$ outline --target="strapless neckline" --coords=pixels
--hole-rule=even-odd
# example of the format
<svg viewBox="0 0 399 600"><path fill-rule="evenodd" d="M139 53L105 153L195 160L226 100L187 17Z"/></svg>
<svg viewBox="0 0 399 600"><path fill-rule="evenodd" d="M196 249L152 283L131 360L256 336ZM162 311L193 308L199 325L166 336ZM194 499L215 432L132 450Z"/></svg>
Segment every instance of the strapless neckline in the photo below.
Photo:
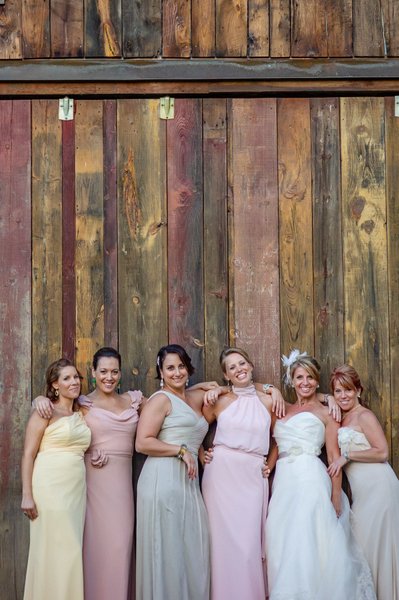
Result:
<svg viewBox="0 0 399 600"><path fill-rule="evenodd" d="M276 425L279 423L280 424L287 424L292 420L301 415L305 415L307 416L309 415L313 417L318 421L325 427L324 423L318 416L313 413L309 411L303 411L298 413L287 419L281 419L277 420Z"/></svg>

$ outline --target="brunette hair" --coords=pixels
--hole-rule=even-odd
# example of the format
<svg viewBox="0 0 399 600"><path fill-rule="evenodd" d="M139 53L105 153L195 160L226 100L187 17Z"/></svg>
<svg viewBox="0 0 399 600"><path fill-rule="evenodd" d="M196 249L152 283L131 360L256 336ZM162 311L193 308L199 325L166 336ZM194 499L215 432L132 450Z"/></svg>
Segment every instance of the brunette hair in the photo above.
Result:
<svg viewBox="0 0 399 600"><path fill-rule="evenodd" d="M347 364L343 364L333 370L330 376L330 388L333 394L335 385L337 382L345 389L349 390L353 390L363 392L363 387L361 383L359 375L355 369L351 366Z"/></svg>
<svg viewBox="0 0 399 600"><path fill-rule="evenodd" d="M96 370L98 363L101 358L114 358L118 360L119 368L121 370L121 356L119 352L115 349L111 347L103 347L97 350L93 356L92 364L94 369Z"/></svg>
<svg viewBox="0 0 399 600"><path fill-rule="evenodd" d="M244 350L240 348L236 347L229 347L222 350L219 359L220 366L224 374L225 372L226 374L226 360L229 355L236 353L240 355L253 367L254 367L253 363L249 357L248 353Z"/></svg>
<svg viewBox="0 0 399 600"><path fill-rule="evenodd" d="M79 376L80 380L82 380L82 377L73 362L66 358L61 358L49 365L46 372L45 396L49 398L53 402L57 401L57 397L55 393L55 388L53 387L53 383L58 380L62 369L70 366L75 368ZM74 409L75 407L75 401L74 402Z"/></svg>
<svg viewBox="0 0 399 600"><path fill-rule="evenodd" d="M177 354L182 362L186 368L189 375L190 376L196 371L191 362L191 359L183 347L177 344L170 344L160 348L157 355L156 364L157 379L161 379L161 372L163 364L165 357L169 354Z"/></svg>

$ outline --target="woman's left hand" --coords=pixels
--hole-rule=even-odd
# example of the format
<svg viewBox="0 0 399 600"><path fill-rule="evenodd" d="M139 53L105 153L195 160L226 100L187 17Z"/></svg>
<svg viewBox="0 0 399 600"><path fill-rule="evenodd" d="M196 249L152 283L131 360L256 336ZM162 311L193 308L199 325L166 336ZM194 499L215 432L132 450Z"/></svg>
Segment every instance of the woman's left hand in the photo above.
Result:
<svg viewBox="0 0 399 600"><path fill-rule="evenodd" d="M212 388L205 392L204 397L204 401L203 399L204 406L213 406L216 402L219 396L222 392L222 388L219 386Z"/></svg>
<svg viewBox="0 0 399 600"><path fill-rule="evenodd" d="M335 401L334 397L330 395L328 395L328 406L329 414L331 414L334 420L340 423L342 418L341 410L337 403Z"/></svg>
<svg viewBox="0 0 399 600"><path fill-rule="evenodd" d="M263 478L269 478L269 477L271 473L270 467L268 465L267 461L267 457L264 458L264 463L262 467L262 474Z"/></svg>
<svg viewBox="0 0 399 600"><path fill-rule="evenodd" d="M331 477L338 476L342 468L347 462L347 461L344 456L340 456L340 457L333 461L329 466L327 470L330 476Z"/></svg>
<svg viewBox="0 0 399 600"><path fill-rule="evenodd" d="M35 520L38 516L38 512L36 506L36 505L33 499L27 499L23 498L21 505L21 509L22 509L24 515L28 517L31 520Z"/></svg>
<svg viewBox="0 0 399 600"><path fill-rule="evenodd" d="M279 419L285 416L285 404L284 399L280 391L275 387L273 386L268 388L265 392L271 395L272 403L272 412L274 412Z"/></svg>

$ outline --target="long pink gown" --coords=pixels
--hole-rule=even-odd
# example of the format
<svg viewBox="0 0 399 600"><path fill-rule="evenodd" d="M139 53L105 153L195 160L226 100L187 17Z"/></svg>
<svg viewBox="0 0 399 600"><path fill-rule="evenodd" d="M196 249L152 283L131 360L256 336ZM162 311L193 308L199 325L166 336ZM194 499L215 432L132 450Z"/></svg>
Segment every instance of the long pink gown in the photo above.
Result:
<svg viewBox="0 0 399 600"><path fill-rule="evenodd" d="M212 462L205 467L202 485L203 494L209 518L211 545L211 600L266 600L266 591L264 541L264 529L266 517L268 496L268 481L262 477L263 460L269 449L270 415L257 396L254 386L243 388L233 388L233 392L238 396L219 416L214 441L214 453Z"/></svg>
<svg viewBox="0 0 399 600"><path fill-rule="evenodd" d="M136 399L133 393L129 392L132 398L131 407L118 414L93 406L88 410L85 419L92 432L92 442L85 456L87 492L87 503L83 547L83 555L85 600L128 600L129 592L134 522L134 504L132 484L132 460L134 441L138 418L138 408L141 401Z"/></svg>

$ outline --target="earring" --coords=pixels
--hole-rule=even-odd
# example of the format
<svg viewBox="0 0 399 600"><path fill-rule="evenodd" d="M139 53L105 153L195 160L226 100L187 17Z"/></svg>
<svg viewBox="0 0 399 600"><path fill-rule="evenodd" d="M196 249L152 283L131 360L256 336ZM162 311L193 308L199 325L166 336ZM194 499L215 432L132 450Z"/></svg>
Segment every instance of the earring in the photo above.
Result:
<svg viewBox="0 0 399 600"><path fill-rule="evenodd" d="M164 382L163 378L161 378L160 383L160 387L162 390L164 386Z"/></svg>
<svg viewBox="0 0 399 600"><path fill-rule="evenodd" d="M357 396L358 400L359 399L361 398L361 394L359 393Z"/></svg>
<svg viewBox="0 0 399 600"><path fill-rule="evenodd" d="M318 383L316 387L318 389L320 386Z"/></svg>
<svg viewBox="0 0 399 600"><path fill-rule="evenodd" d="M91 379L92 386L95 387L96 387L96 379L97 378L93 377Z"/></svg>
<svg viewBox="0 0 399 600"><path fill-rule="evenodd" d="M186 389L189 385L189 380L187 380L185 384Z"/></svg>
<svg viewBox="0 0 399 600"><path fill-rule="evenodd" d="M59 396L59 390L57 389L56 388L54 393L56 398L60 397Z"/></svg>

